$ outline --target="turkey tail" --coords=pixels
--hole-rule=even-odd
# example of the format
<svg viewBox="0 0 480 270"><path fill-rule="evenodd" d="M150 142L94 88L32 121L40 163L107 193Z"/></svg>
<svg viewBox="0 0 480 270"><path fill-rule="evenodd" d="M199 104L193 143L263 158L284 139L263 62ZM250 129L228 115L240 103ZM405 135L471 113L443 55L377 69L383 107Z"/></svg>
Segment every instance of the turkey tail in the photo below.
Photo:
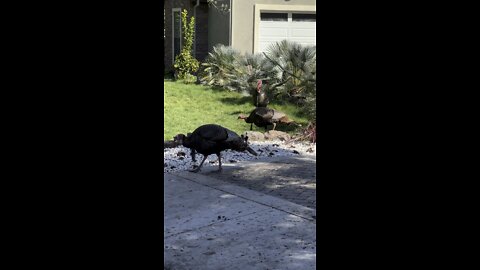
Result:
<svg viewBox="0 0 480 270"><path fill-rule="evenodd" d="M295 121L290 119L286 116L284 116L280 118L279 121L280 123L289 124L295 124Z"/></svg>
<svg viewBox="0 0 480 270"><path fill-rule="evenodd" d="M294 125L298 127L301 127L302 125L298 123L293 120L289 119L287 116L283 116L285 117L280 118L279 122L282 123L289 125Z"/></svg>

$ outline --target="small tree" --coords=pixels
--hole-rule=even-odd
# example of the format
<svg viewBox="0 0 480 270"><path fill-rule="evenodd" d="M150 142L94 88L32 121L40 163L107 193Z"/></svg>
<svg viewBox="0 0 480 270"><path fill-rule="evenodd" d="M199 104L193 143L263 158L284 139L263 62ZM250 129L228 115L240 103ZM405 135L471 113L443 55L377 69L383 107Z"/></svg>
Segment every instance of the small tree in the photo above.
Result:
<svg viewBox="0 0 480 270"><path fill-rule="evenodd" d="M199 61L192 56L192 47L194 38L194 34L195 18L191 17L189 24L188 22L187 11L185 8L182 12L182 28L184 36L184 41L182 49L179 55L177 55L175 60L174 67L177 73L178 79L188 79L193 76L192 74L196 72L199 67Z"/></svg>

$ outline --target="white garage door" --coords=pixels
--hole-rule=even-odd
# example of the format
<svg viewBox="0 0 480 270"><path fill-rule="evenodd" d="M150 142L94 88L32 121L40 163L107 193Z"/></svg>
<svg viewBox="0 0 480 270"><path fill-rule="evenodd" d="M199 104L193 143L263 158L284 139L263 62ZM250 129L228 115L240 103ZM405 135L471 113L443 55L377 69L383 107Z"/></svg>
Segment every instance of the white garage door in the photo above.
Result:
<svg viewBox="0 0 480 270"><path fill-rule="evenodd" d="M260 14L259 35L259 52L264 52L270 44L286 39L288 40L297 42L303 45L316 45L316 15L311 13L285 12L271 13L273 12L263 12Z"/></svg>

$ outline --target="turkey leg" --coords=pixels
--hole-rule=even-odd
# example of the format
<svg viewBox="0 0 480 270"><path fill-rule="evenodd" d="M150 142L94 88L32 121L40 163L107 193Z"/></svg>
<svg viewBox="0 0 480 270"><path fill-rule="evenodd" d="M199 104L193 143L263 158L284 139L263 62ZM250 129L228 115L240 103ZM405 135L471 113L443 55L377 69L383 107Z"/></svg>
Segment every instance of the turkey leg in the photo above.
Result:
<svg viewBox="0 0 480 270"><path fill-rule="evenodd" d="M204 155L203 159L198 168L194 169L195 170L190 170L190 172L198 173L196 172L200 171L200 169L202 166L204 162L208 156L206 155Z"/></svg>
<svg viewBox="0 0 480 270"><path fill-rule="evenodd" d="M194 162L196 162L196 153L195 149L192 148L191 151L191 155L193 163Z"/></svg>
<svg viewBox="0 0 480 270"><path fill-rule="evenodd" d="M221 153L217 153L219 164L219 169L215 172L221 172L222 170L221 163L222 165L221 160Z"/></svg>

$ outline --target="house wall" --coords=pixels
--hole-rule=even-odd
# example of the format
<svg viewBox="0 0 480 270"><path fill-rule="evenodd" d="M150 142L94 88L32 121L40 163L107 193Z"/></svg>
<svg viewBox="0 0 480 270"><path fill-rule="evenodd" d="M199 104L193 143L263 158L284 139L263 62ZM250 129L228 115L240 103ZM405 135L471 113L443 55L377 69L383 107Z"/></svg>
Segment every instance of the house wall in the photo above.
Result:
<svg viewBox="0 0 480 270"><path fill-rule="evenodd" d="M202 61L205 59L208 54L209 50L208 35L209 31L208 27L209 23L209 9L207 3L200 3L200 6L196 10L196 19L195 17L196 22L195 39L196 40L195 45L195 56L197 60Z"/></svg>
<svg viewBox="0 0 480 270"><path fill-rule="evenodd" d="M255 29L255 23L258 23L258 19L255 16L255 5L267 5L276 10L277 8L287 10L291 7L299 8L301 6L311 10L315 10L316 0L292 0L288 1L280 0L233 0L232 15L232 47L233 47L243 53L254 53Z"/></svg>
<svg viewBox="0 0 480 270"><path fill-rule="evenodd" d="M165 28L164 51L164 59L165 71L169 71L173 70L173 61L172 50L173 52L172 43L172 19L173 21L172 9L177 8L186 9L188 13L188 16L194 16L194 7L197 1L189 0L164 0L165 18ZM205 58L208 53L208 6L205 1L201 1L200 5L196 9L196 14L195 22L196 20L195 39L196 39L194 47L195 51L195 58L201 61Z"/></svg>
<svg viewBox="0 0 480 270"><path fill-rule="evenodd" d="M213 47L218 44L230 45L230 31L229 29L230 17L229 13L223 13L212 7L213 8L209 8L208 34L208 51L212 51ZM230 0L223 0L218 3L224 3L230 5Z"/></svg>

